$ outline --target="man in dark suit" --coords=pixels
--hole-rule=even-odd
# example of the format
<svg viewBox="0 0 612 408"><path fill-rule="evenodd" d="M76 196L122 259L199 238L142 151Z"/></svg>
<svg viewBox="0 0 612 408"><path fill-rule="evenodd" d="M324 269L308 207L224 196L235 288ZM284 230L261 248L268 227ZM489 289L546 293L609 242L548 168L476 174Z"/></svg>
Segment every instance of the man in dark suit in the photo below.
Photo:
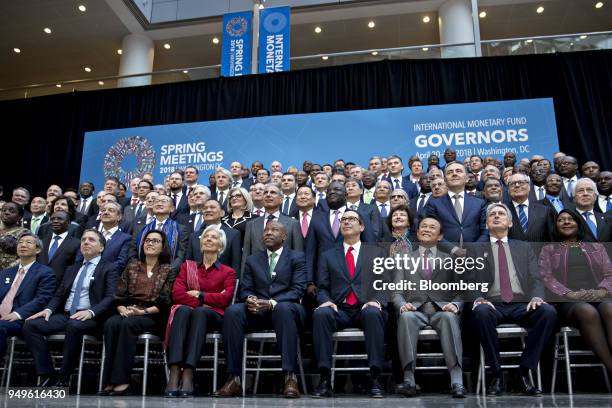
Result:
<svg viewBox="0 0 612 408"><path fill-rule="evenodd" d="M262 217L258 217L248 222L246 226L243 250L241 270L244 270L244 266L247 257L254 253L265 249L263 238L264 227L270 221L278 221L285 226L287 237L283 242L284 248L300 251L304 251L304 242L298 221L283 214L280 211L282 200L281 190L275 185L269 184L265 186L263 201L265 209L265 213Z"/></svg>
<svg viewBox="0 0 612 408"><path fill-rule="evenodd" d="M414 200L410 200L409 208L410 208L414 216L414 225L411 226L411 230L415 231L418 229L418 225L420 221L424 216L424 212L425 206L431 197L432 196L430 179L427 174L423 174L419 180L419 194Z"/></svg>
<svg viewBox="0 0 612 408"><path fill-rule="evenodd" d="M223 264L232 267L236 273L236 277L240 277L241 259L242 252L240 244L240 232L223 224L221 220L224 214L223 210L217 200L210 199L203 205L203 223L199 230L190 235L189 241L186 253L186 259L195 261L199 264L202 263L202 255L200 243L201 236L205 228L209 226L215 226L225 232L226 236L226 245L224 250L219 257L219 261Z"/></svg>
<svg viewBox="0 0 612 408"><path fill-rule="evenodd" d="M510 176L508 180L509 190L509 199L506 203L510 208L512 216L512 226L509 232L509 237L513 239L537 243L551 242L554 225L554 213L550 208L528 199L530 188L529 179L525 174L517 173Z"/></svg>
<svg viewBox="0 0 612 408"><path fill-rule="evenodd" d="M446 290L433 291L415 290L397 291L393 296L393 303L398 317L398 331L397 335L400 359L404 373L404 382L396 388L399 394L409 397L415 396L417 392L414 375L419 331L428 325L433 327L440 337L442 350L451 378L452 397L457 398L464 398L466 393L462 376L462 345L459 312L460 314L463 304L458 292ZM427 217L422 219L417 231L418 246L412 253L413 259L431 263L420 264L416 269L396 269L394 283L412 282L419 288L419 281L426 280L439 283L449 283L459 280L453 270L442 268L442 263L451 257L436 247L443 235L441 223L433 218Z"/></svg>
<svg viewBox="0 0 612 408"><path fill-rule="evenodd" d="M574 193L574 202L576 206L576 210L584 219L588 227L587 232L592 239L599 242L610 242L612 239L612 215L602 213L594 211L594 206L597 199L597 189L595 184L590 178L582 178L577 181Z"/></svg>
<svg viewBox="0 0 612 408"><path fill-rule="evenodd" d="M564 193L562 177L557 174L550 174L546 179L545 185L546 195L544 199L538 202L554 210L555 215L564 209L575 209L575 206L572 200Z"/></svg>
<svg viewBox="0 0 612 408"><path fill-rule="evenodd" d="M484 201L466 194L464 188L467 181L467 174L464 164L457 162L446 164L445 171L445 178L448 189L448 193L436 199L430 198L425 207L424 216L433 216L441 221L444 232L444 241L448 241L442 248L447 252L454 254L466 253L461 247L463 242L483 242L488 240L488 233L486 227L486 219Z"/></svg>
<svg viewBox="0 0 612 408"><path fill-rule="evenodd" d="M130 225L146 211L146 205L145 203L147 194L153 190L153 184L146 180L139 180L137 188L137 199L134 203L129 205L125 207L122 218L123 222ZM131 201L134 201L133 197Z"/></svg>
<svg viewBox="0 0 612 408"><path fill-rule="evenodd" d="M48 217L46 213L46 200L41 197L34 197L30 204L30 213L27 217L25 214L22 220L22 226L28 229L36 235L40 226L48 221Z"/></svg>
<svg viewBox="0 0 612 408"><path fill-rule="evenodd" d="M241 163L237 161L233 161L230 166L230 172L232 177L231 182L231 188L244 188L248 191L253 182L253 180L248 177L244 178L242 176L242 169L243 167Z"/></svg>
<svg viewBox="0 0 612 408"><path fill-rule="evenodd" d="M287 237L284 225L277 221L269 221L265 227L263 239L266 249L255 253L247 258L243 272L240 296L245 302L230 306L225 312L223 324L224 349L226 354L229 378L225 384L216 394L222 397L239 396L243 393L240 379L243 354L243 343L245 332L273 328L276 334L277 344L280 350L282 368L285 374L283 394L286 398L296 398L300 396L295 373L298 369L297 355L299 338L299 333L302 329L305 317L305 311L300 302L306 286L306 271L304 254L284 247L283 242Z"/></svg>
<svg viewBox="0 0 612 408"><path fill-rule="evenodd" d="M347 209L342 215L341 228L343 239L342 244L324 252L319 259L317 285L319 289L316 300L318 307L313 314L313 345L321 377L321 381L311 396L319 398L332 396L333 391L330 380L333 346L332 336L335 331L358 326L365 332L365 345L369 363L371 380L370 395L374 397L383 397L383 389L378 380L384 361L384 336L387 313L384 309L389 299L385 291L372 289L373 278L374 263L376 258L385 258L386 252L380 247L361 242L359 237L366 227L358 212Z"/></svg>
<svg viewBox="0 0 612 408"><path fill-rule="evenodd" d="M211 187L211 198L217 200L222 206L225 212L228 212L229 196L229 191L231 187L231 183L232 177L231 173L225 168L220 167L215 170L215 187L213 190Z"/></svg>
<svg viewBox="0 0 612 408"><path fill-rule="evenodd" d="M68 212L62 211L56 211L51 216L50 220L51 230L41 238L43 248L38 255L38 262L43 265L48 266L54 271L57 284L61 282L67 267L74 264L80 245L80 240L69 235L68 230L70 224Z"/></svg>
<svg viewBox="0 0 612 408"><path fill-rule="evenodd" d="M578 163L577 159L571 156L566 156L561 157L558 161L558 174L562 176L563 182L563 189L564 193L569 199L573 201L574 192L576 184L578 180L577 169L578 171Z"/></svg>
<svg viewBox="0 0 612 408"><path fill-rule="evenodd" d="M199 231L204 222L203 210L204 204L210 199L210 192L209 187L198 185L191 189L191 190L188 194L189 212L180 213L174 218L178 223L185 226L189 234L191 234L195 231Z"/></svg>
<svg viewBox="0 0 612 408"><path fill-rule="evenodd" d="M94 184L89 181L85 181L79 185L79 194L80 198L79 203L77 207L77 211L85 216L90 217L97 214L98 210L96 199L93 195L95 188Z"/></svg>
<svg viewBox="0 0 612 408"><path fill-rule="evenodd" d="M281 190L283 195L282 199L281 212L286 215L294 218L298 211L296 202L295 198L296 192L296 183L295 176L290 173L284 173L281 179Z"/></svg>
<svg viewBox="0 0 612 408"><path fill-rule="evenodd" d="M536 164L532 169L530 173L530 178L531 184L529 190L528 198L530 202L540 201L544 199L546 195L546 180L549 174L544 167Z"/></svg>
<svg viewBox="0 0 612 408"><path fill-rule="evenodd" d="M529 332L519 365L521 391L527 395L540 395L541 391L534 386L530 378L530 371L537 368L541 354L547 342L556 329L557 315L554 308L543 301L544 287L540 279L536 256L527 242L508 239L508 232L512 225L511 211L506 204L490 204L487 210L487 225L490 235L490 242L474 248L473 256L484 260L484 268L474 270L474 282L485 283L489 286L486 295L478 294L473 304L471 323L477 334L485 356L485 363L492 368L493 373L491 382L487 391L487 396L496 396L502 394L501 372L499 348L496 326L503 323L512 323L529 327Z"/></svg>
<svg viewBox="0 0 612 408"><path fill-rule="evenodd" d="M612 213L612 171L602 171L599 175L596 183L599 195L594 208L596 212L597 211L601 213Z"/></svg>
<svg viewBox="0 0 612 408"><path fill-rule="evenodd" d="M17 254L19 258L19 265L0 271L0 359L5 358L8 337L21 335L24 321L32 315L40 310L49 302L55 289L55 276L53 270L36 262L36 255L42 251L42 243L39 238L30 232L25 232L18 237L17 246Z"/></svg>
<svg viewBox="0 0 612 408"><path fill-rule="evenodd" d="M145 201L145 210L143 210L141 216L135 219L130 227L129 233L136 239L136 233L140 231L143 227L153 221L155 218L153 211L154 204L159 194L157 191L152 191L147 194Z"/></svg>
<svg viewBox="0 0 612 408"><path fill-rule="evenodd" d="M360 213L363 219L368 221L372 228L373 236L378 240L382 239L383 223L379 213L373 204L366 204L361 198L363 191L363 187L361 181L350 177L345 183L346 195L346 208L349 209L355 210Z"/></svg>
<svg viewBox="0 0 612 408"><path fill-rule="evenodd" d="M101 255L105 245L105 239L99 231L91 229L84 232L81 239L81 251L85 261L82 265L76 264L68 268L55 294L45 309L31 316L26 322L23 329L23 336L33 356L37 374L42 377L42 386L55 385L65 387L69 385L69 378L78 364L83 335L93 333L104 323L110 312L120 273L114 265L101 259ZM54 371L45 336L65 332L63 361L57 380L53 375Z"/></svg>
<svg viewBox="0 0 612 408"><path fill-rule="evenodd" d="M169 180L170 196L175 206L175 210L172 215L172 218L176 218L177 215L183 213L188 213L189 211L187 196L183 191L183 173L176 171L170 175Z"/></svg>
<svg viewBox="0 0 612 408"><path fill-rule="evenodd" d="M403 177L402 172L404 168L402 160L398 155L394 155L387 158L387 167L389 171L389 178L387 179L391 184L393 189L403 189L408 195L411 200L418 195L418 190L415 184L410 180L410 176Z"/></svg>

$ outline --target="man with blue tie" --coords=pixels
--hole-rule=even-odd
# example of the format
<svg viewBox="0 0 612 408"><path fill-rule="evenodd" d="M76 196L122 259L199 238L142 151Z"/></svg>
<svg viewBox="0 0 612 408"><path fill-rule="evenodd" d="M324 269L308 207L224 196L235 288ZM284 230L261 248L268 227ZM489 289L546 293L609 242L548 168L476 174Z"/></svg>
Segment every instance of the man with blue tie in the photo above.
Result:
<svg viewBox="0 0 612 408"><path fill-rule="evenodd" d="M361 327L365 334L365 344L370 370L371 385L369 390L371 397L379 398L384 396L383 389L378 380L384 361L384 336L387 313L384 309L389 299L385 292L372 290L373 272L374 258L385 258L386 252L380 247L361 242L360 236L366 227L358 212L351 210L345 210L341 218L342 244L324 252L319 260L317 285L319 289L316 300L318 307L313 314L313 345L321 377L320 383L312 394L314 398L331 397L333 393L330 379L333 348L332 336L335 331L353 327Z"/></svg>
<svg viewBox="0 0 612 408"><path fill-rule="evenodd" d="M192 188L188 194L188 201L190 210L189 213L183 213L176 216L175 220L180 224L186 227L189 234L200 230L203 224L203 209L204 205L209 199L211 194L208 187L200 185L197 185Z"/></svg>
<svg viewBox="0 0 612 408"><path fill-rule="evenodd" d="M379 213L381 219L385 220L388 216L391 209L390 202L390 196L393 189L390 182L384 179L377 182L375 192L375 199L374 203Z"/></svg>
<svg viewBox="0 0 612 408"><path fill-rule="evenodd" d="M393 155L387 158L387 165L389 172L389 176L388 180L390 180L393 189L403 189L408 195L411 200L416 197L418 193L418 190L415 184L410 180L410 176L403 177L402 174L404 168L402 160L399 156Z"/></svg>
<svg viewBox="0 0 612 408"><path fill-rule="evenodd" d="M545 186L546 194L544 199L538 202L554 210L555 214L557 214L562 210L566 208L571 209L575 209L575 206L571 200L565 194L563 188L563 182L561 176L555 173L552 173L546 179Z"/></svg>
<svg viewBox="0 0 612 408"><path fill-rule="evenodd" d="M80 245L80 240L69 235L68 229L70 224L69 216L67 212L58 210L51 215L50 222L51 230L41 238L43 245L43 250L38 254L37 261L43 265L48 266L55 272L57 285L61 282L66 268L74 263L77 256Z"/></svg>
<svg viewBox="0 0 612 408"><path fill-rule="evenodd" d="M242 392L241 378L243 351L243 343L245 332L267 329L274 329L280 351L282 368L285 375L283 393L285 398L298 398L300 395L295 374L298 369L297 355L299 338L299 333L302 329L306 313L300 301L306 287L306 265L303 253L282 247L287 235L284 225L277 221L271 221L266 224L263 235L265 250L257 252L247 258L242 275L240 297L245 303L238 303L226 308L223 324L223 337L229 375L227 382L216 394L221 397L241 396Z"/></svg>
<svg viewBox="0 0 612 408"><path fill-rule="evenodd" d="M315 201L315 207L318 209L327 209L326 196L326 192L328 187L330 183L330 176L326 173L324 171L320 171L314 175L314 183L316 196Z"/></svg>
<svg viewBox="0 0 612 408"><path fill-rule="evenodd" d="M612 240L612 215L599 213L594 210L597 194L597 189L595 184L590 178L582 178L577 181L574 196L574 202L576 206L576 210L584 219L588 227L588 233L592 240L599 242L608 242Z"/></svg>
<svg viewBox="0 0 612 408"><path fill-rule="evenodd" d="M298 211L295 199L296 197L296 185L295 176L290 173L283 173L281 180L281 190L283 194L283 199L282 203L281 212L287 216L294 217Z"/></svg>
<svg viewBox="0 0 612 408"><path fill-rule="evenodd" d="M55 386L65 387L69 385L69 378L78 364L83 335L95 333L99 326L104 323L111 309L120 273L113 264L100 259L106 243L101 233L94 229L87 229L81 237L81 251L85 261L81 264L76 264L68 268L60 285L45 309L29 317L23 327L23 336L33 356L37 374L42 377L42 386ZM57 378L55 378L53 364L45 337L65 331L62 365Z"/></svg>
<svg viewBox="0 0 612 408"><path fill-rule="evenodd" d="M575 187L578 180L577 172L578 168L578 163L577 159L571 156L566 155L560 158L558 162L558 173L562 176L563 180L563 186L565 194L573 201Z"/></svg>
<svg viewBox="0 0 612 408"><path fill-rule="evenodd" d="M596 182L599 195L596 203L595 210L602 213L612 213L612 171L602 171L599 175Z"/></svg>
<svg viewBox="0 0 612 408"><path fill-rule="evenodd" d="M0 271L0 360L5 357L8 337L21 335L24 321L45 306L51 298L55 289L55 275L52 269L36 262L36 255L42 251L42 241L31 232L24 232L17 238L17 254L20 262L17 266Z"/></svg>

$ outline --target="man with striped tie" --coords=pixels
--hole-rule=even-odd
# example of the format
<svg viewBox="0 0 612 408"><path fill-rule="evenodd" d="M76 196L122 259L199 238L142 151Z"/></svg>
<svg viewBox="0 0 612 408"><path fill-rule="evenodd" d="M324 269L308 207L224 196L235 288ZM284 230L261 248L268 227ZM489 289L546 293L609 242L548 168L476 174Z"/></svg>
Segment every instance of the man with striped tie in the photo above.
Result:
<svg viewBox="0 0 612 408"><path fill-rule="evenodd" d="M574 199L576 210L584 219L588 227L588 232L592 239L601 242L609 242L612 237L612 216L608 214L603 214L594 210L594 205L597 198L597 189L595 184L590 178L582 178L577 181L575 190Z"/></svg>

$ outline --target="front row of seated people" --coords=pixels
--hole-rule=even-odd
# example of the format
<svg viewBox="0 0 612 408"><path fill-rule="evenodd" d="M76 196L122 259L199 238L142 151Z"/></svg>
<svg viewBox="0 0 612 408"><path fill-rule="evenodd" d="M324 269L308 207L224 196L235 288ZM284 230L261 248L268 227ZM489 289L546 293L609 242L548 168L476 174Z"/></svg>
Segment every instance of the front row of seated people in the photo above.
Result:
<svg viewBox="0 0 612 408"><path fill-rule="evenodd" d="M214 225L205 228L200 238L202 262L184 261L177 276L173 276L171 246L163 229L151 228L142 233L138 253L123 271L101 258L107 241L97 229L85 230L79 243L83 261L67 268L58 286L54 270L35 261L43 243L28 230L19 235L17 246L18 265L0 272L0 357L4 357L9 336L22 336L33 356L35 369L42 386L66 386L78 363L83 335L104 335L105 353L102 395L127 395L138 337L142 333L165 333L164 343L171 377L164 392L167 397L193 396L194 372L202 356L208 332L222 332L228 375L227 381L215 394L221 397L242 395L241 371L244 335L252 331L275 330L283 372L283 396L290 398L300 397L297 379L298 351L308 312L301 302L308 283L306 260L303 252L286 248L287 230L281 222L266 219L262 237L265 248L246 258L238 291L235 271L218 260L227 246L226 232ZM381 247L360 241L365 224L360 212L346 209L339 220L343 243L322 253L318 263L316 306L312 315L314 356L321 379L312 397L332 397L331 373L334 331L355 327L364 331L370 378L369 394L373 397L385 396L379 379L384 363L388 303L398 317L397 340L404 379L395 391L406 396L416 396L415 364L419 330L429 325L439 334L453 397L464 398L461 312L472 308L468 324L483 348L486 364L493 371L487 394L493 397L502 393L500 353L496 327L504 323L516 323L529 331L518 369L523 394L540 395L530 378L547 344L561 323L575 326L608 371L612 373L612 303L606 300L612 290L612 267L605 246L585 240L586 222L572 210L561 210L555 220L556 243L544 246L538 259L527 242L508 239L513 217L507 205L497 202L486 207L486 222L490 242L472 247L470 256L484 258L484 267L465 274L465 280L488 283L488 292L475 295L446 291L372 291L374 261L390 254ZM405 207L398 207L388 216L393 239L390 255L409 254L414 257L445 259L452 256L438 246L444 235L442 224L434 215L420 219L415 238L406 233L414 220ZM455 282L459 276L453 270L433 269L425 262L414 273L396 268L388 279L396 282L425 279L435 282ZM62 365L56 375L46 336L64 333ZM556 296L556 303L545 303L545 289ZM232 304L236 289L238 302Z"/></svg>

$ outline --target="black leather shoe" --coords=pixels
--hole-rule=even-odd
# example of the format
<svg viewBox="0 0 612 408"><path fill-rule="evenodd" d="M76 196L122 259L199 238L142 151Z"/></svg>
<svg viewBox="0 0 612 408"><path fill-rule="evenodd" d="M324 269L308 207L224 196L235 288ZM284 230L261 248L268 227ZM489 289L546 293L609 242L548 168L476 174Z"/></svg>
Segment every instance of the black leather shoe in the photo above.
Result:
<svg viewBox="0 0 612 408"><path fill-rule="evenodd" d="M414 397L418 394L417 393L416 385L413 384L407 381L405 381L400 384L396 386L396 393L404 396L405 397Z"/></svg>
<svg viewBox="0 0 612 408"><path fill-rule="evenodd" d="M465 398L467 392L465 388L462 384L454 383L451 387L451 393L453 398Z"/></svg>
<svg viewBox="0 0 612 408"><path fill-rule="evenodd" d="M127 396L131 395L131 386L128 386L127 388L122 391L114 391L114 390L109 393L109 396Z"/></svg>
<svg viewBox="0 0 612 408"><path fill-rule="evenodd" d="M333 396L333 392L330 381L326 379L322 379L316 389L315 389L311 395L312 398L324 398L331 397Z"/></svg>
<svg viewBox="0 0 612 408"><path fill-rule="evenodd" d="M179 396L180 391L178 390L170 390L164 392L164 397L167 398L178 398Z"/></svg>
<svg viewBox="0 0 612 408"><path fill-rule="evenodd" d="M179 391L178 392L178 397L181 398L190 398L194 396L194 392L192 391L187 391L181 390Z"/></svg>
<svg viewBox="0 0 612 408"><path fill-rule="evenodd" d="M529 376L526 376L522 375L521 374L519 383L521 391L524 395L531 396L540 396L542 395L541 390L538 389L533 385L531 380Z"/></svg>
<svg viewBox="0 0 612 408"><path fill-rule="evenodd" d="M98 396L109 396L111 391L113 390L104 390L104 389L99 391L95 394Z"/></svg>
<svg viewBox="0 0 612 408"><path fill-rule="evenodd" d="M384 397L384 393L383 389L378 380L379 379L372 379L371 382L371 386L369 392L371 397L374 398L382 398Z"/></svg>
<svg viewBox="0 0 612 408"><path fill-rule="evenodd" d="M502 395L503 391L502 390L502 386L500 377L494 377L491 382L488 388L487 389L487 396L492 397L498 396Z"/></svg>

